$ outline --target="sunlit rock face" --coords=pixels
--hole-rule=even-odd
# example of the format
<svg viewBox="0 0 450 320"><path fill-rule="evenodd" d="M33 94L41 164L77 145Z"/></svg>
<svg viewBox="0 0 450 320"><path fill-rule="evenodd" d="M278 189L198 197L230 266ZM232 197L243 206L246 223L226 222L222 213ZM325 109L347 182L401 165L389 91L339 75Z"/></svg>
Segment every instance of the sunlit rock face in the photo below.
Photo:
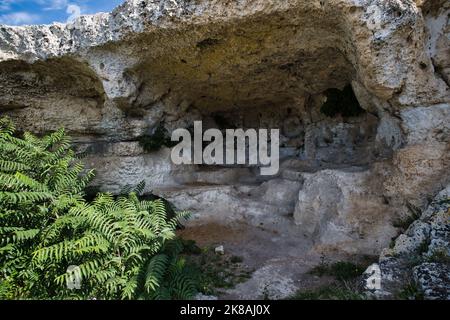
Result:
<svg viewBox="0 0 450 320"><path fill-rule="evenodd" d="M20 129L40 133L64 126L73 137L78 150L87 152L86 163L97 170L94 186L117 193L126 185L146 180L147 190L171 200L178 208L195 211L194 223L245 221L254 225L269 222L274 230L299 239L306 234L320 250L336 249L352 253L378 253L397 233L391 222L408 213L411 207L421 208L450 178L449 12L449 1L353 0L257 0L229 1L223 0L161 1L128 1L110 13L81 17L69 24L19 27L0 26L0 112L15 119ZM279 128L281 135L281 169L276 177L261 177L256 167L175 166L170 162L170 149L144 150L142 142L162 126L169 132L176 128L191 128L194 120L203 120L204 128ZM337 108L343 101L351 106L349 110Z"/></svg>

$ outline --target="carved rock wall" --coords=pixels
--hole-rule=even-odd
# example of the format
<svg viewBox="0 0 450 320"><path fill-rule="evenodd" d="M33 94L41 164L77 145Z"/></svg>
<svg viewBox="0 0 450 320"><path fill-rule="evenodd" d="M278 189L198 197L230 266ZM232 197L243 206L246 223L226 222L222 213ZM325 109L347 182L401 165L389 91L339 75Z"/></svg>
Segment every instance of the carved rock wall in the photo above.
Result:
<svg viewBox="0 0 450 320"><path fill-rule="evenodd" d="M410 213L408 207L424 208L429 198L449 182L450 101L449 84L449 5L447 1L377 0L258 0L254 1L200 0L170 0L146 1L128 0L111 13L79 17L73 23L22 27L0 26L0 112L15 119L21 129L41 133L64 126L74 138L77 148L88 153L86 164L99 170L94 184L107 191L118 192L125 185L145 180L150 190L171 200L181 209L190 209L199 216L194 223L210 220L245 220L255 224L285 218L278 231L293 234L286 226L297 224L323 250L334 248L351 253L378 252L396 233L391 221ZM279 127L282 133L280 174L272 179L258 176L256 168L229 167L175 166L170 163L168 148L148 153L138 142L162 125L168 130L191 126L194 120L202 120L210 127ZM364 112L356 116L327 116L320 112L330 88L342 89L350 84Z"/></svg>

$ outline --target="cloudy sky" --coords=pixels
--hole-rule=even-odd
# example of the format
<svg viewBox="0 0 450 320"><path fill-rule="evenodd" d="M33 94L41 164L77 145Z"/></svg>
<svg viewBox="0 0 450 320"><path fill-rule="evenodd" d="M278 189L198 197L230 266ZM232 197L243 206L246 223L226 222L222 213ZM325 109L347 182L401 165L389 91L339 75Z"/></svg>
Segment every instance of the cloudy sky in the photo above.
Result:
<svg viewBox="0 0 450 320"><path fill-rule="evenodd" d="M0 0L0 24L14 25L45 24L55 22L65 22L81 14L88 14L100 12L106 12L110 11L125 0Z"/></svg>

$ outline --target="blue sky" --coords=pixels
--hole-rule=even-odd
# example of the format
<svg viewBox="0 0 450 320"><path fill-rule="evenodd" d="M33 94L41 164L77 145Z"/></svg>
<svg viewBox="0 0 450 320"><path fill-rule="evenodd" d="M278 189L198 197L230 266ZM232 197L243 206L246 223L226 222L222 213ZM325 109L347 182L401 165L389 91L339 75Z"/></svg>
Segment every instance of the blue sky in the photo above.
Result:
<svg viewBox="0 0 450 320"><path fill-rule="evenodd" d="M126 0L37 0L0 0L0 24L17 25L42 24L46 24L54 22L65 22L81 14L90 14L100 12L108 12Z"/></svg>

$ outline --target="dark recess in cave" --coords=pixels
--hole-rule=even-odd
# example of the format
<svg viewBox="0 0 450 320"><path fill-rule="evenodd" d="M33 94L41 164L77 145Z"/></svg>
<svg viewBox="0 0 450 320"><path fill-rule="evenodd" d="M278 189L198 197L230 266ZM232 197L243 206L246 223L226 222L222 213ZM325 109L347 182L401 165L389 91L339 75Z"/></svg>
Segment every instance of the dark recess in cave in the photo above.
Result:
<svg viewBox="0 0 450 320"><path fill-rule="evenodd" d="M329 117L334 117L338 115L345 117L353 117L358 116L366 112L362 109L352 89L351 85L347 85L342 91L338 89L332 88L325 91L325 93L327 100L322 106L320 110L324 114Z"/></svg>
<svg viewBox="0 0 450 320"><path fill-rule="evenodd" d="M171 138L166 128L161 124L156 128L153 134L146 135L139 137L139 143L146 152L151 152L160 150L164 146L169 148L175 146L176 142L171 141Z"/></svg>

